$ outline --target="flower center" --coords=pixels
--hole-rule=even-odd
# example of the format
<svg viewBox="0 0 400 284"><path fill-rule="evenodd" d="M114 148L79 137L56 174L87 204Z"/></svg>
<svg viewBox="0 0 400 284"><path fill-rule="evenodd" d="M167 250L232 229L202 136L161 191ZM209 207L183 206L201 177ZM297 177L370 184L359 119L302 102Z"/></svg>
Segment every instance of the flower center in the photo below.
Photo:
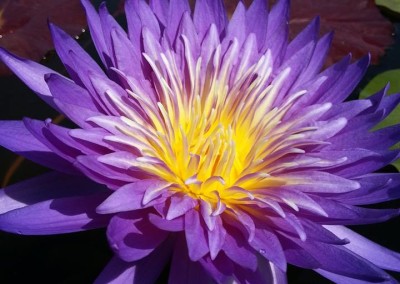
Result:
<svg viewBox="0 0 400 284"><path fill-rule="evenodd" d="M148 56L144 55L153 70L156 79L154 84L157 94L154 98L132 91L127 91L138 103L146 115L140 116L132 113L132 117L121 118L129 128L120 130L133 139L132 143L140 152L135 163L136 167L171 184L171 190L182 192L194 198L205 200L212 203L222 200L225 204L239 202L243 199L254 198L252 192L259 188L271 188L288 182L272 175L278 169L273 162L289 153L299 151L296 147L296 140L306 128L290 132L293 124L282 124L281 120L296 98L305 93L300 92L283 101L278 108L274 106L285 79L290 74L290 69L283 70L277 78L271 79L271 56L268 52L256 62L245 69L241 64L235 66L234 61L238 44L234 41L225 54L224 60L220 59L221 46L216 47L213 60L208 63L206 72L202 71L203 66L201 57L193 63L190 56L186 57L188 72L183 82L174 57L171 53L161 54L157 63Z"/></svg>

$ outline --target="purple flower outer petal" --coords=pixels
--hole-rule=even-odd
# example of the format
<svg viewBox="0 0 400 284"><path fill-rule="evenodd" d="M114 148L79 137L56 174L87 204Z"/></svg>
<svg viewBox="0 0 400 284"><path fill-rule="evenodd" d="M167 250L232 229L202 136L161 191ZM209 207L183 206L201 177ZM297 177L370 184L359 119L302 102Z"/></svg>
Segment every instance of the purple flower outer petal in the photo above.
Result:
<svg viewBox="0 0 400 284"><path fill-rule="evenodd" d="M168 21L164 31L165 33L168 37L170 41L170 42L174 43L177 38L178 27L184 13L186 12L190 12L191 10L189 5L188 0L182 0L180 1L170 1L168 14L167 21Z"/></svg>
<svg viewBox="0 0 400 284"><path fill-rule="evenodd" d="M54 104L52 95L47 86L44 80L44 75L51 73L57 73L52 70L36 62L25 59L20 58L10 53L2 48L0 48L0 60L5 64L31 89L42 99L53 108L59 111L58 107Z"/></svg>
<svg viewBox="0 0 400 284"><path fill-rule="evenodd" d="M335 199L344 203L352 205L364 205L371 204L388 201L400 198L400 192L398 189L400 185L400 173L390 173L388 174L369 174L361 177L360 176L358 180L361 186L360 189L347 193L335 197Z"/></svg>
<svg viewBox="0 0 400 284"><path fill-rule="evenodd" d="M367 260L349 250L343 246L337 246L311 241L304 242L291 238L296 244L303 248L320 263L320 269L326 270L330 272L353 278L359 279L368 282L377 282L389 279L389 275L379 268Z"/></svg>
<svg viewBox="0 0 400 284"><path fill-rule="evenodd" d="M94 181L107 186L110 190L115 190L123 186L127 182L125 182L111 178L106 177L104 176L100 173L96 172L76 161L73 165L82 173Z"/></svg>
<svg viewBox="0 0 400 284"><path fill-rule="evenodd" d="M118 256L125 261L135 261L143 258L150 254L154 250L165 240L169 233L159 229L150 224L144 214L140 212L125 212L117 214L111 218L110 222L107 228L107 236L111 247Z"/></svg>
<svg viewBox="0 0 400 284"><path fill-rule="evenodd" d="M266 198L271 195L275 199L281 200L281 202L285 203L285 200L290 200L295 203L297 207L308 211L318 215L328 217L327 213L326 213L322 207L307 194L293 188L285 187L281 187L279 194L275 192L268 190L263 193L266 194Z"/></svg>
<svg viewBox="0 0 400 284"><path fill-rule="evenodd" d="M97 284L117 284L134 283L135 270L136 268L134 263L130 262L126 262L122 260L116 256L114 256L101 273L96 279L94 283Z"/></svg>
<svg viewBox="0 0 400 284"><path fill-rule="evenodd" d="M97 51L97 53L100 57L101 60L105 66L109 66L110 60L110 56L105 42L101 24L99 16L95 10L92 4L89 0L81 0L82 6L84 7L86 14L91 36Z"/></svg>
<svg viewBox="0 0 400 284"><path fill-rule="evenodd" d="M112 45L111 31L113 30L117 30L118 29L123 35L125 32L122 28L117 22L110 14L108 10L105 2L101 2L98 9L98 13L100 21L102 32L102 37L103 35L105 45L109 53L109 60L110 60L107 66L112 67L110 66L116 67L116 60L114 52Z"/></svg>
<svg viewBox="0 0 400 284"><path fill-rule="evenodd" d="M257 256L253 248L249 246L247 241L241 234L238 230L232 227L227 228L229 233L226 234L222 249L229 258L240 266L252 270L250 271L255 271L258 266Z"/></svg>
<svg viewBox="0 0 400 284"><path fill-rule="evenodd" d="M140 69L136 67L141 65L141 56L134 47L131 42L128 38L124 31L124 34L118 29L111 29L111 43L113 51L115 58L115 67L120 71L129 76L140 78L143 75Z"/></svg>
<svg viewBox="0 0 400 284"><path fill-rule="evenodd" d="M269 262L269 264L271 268L272 275L273 281L273 283L280 284L286 284L288 283L287 278L287 276L285 272L280 269L275 265L271 262Z"/></svg>
<svg viewBox="0 0 400 284"><path fill-rule="evenodd" d="M185 12L179 25L178 30L179 40L176 41L176 45L175 49L178 54L180 53L182 54L181 65L185 54L187 58L190 56L188 51L185 51L185 45L190 49L192 60L191 64L195 64L193 58L198 58L200 51L200 42L198 36L196 32L195 27L189 12ZM185 76L182 76L184 81L186 79Z"/></svg>
<svg viewBox="0 0 400 284"><path fill-rule="evenodd" d="M358 131L353 132L354 135L361 134L357 137L354 137L353 141L345 141L350 137L350 132L343 135L336 137L334 137L329 141L333 143L339 142L337 143L346 148L353 147L357 147L358 143L364 141L363 146L364 148L379 151L384 151L396 144L400 136L400 125L394 125L389 127L388 127L375 131L371 133L361 133Z"/></svg>
<svg viewBox="0 0 400 284"><path fill-rule="evenodd" d="M256 228L253 218L241 210L233 210L232 208L228 208L231 209L226 212L230 215L228 215L224 216L224 224L225 222L228 224L236 228L247 238L248 242L252 241L254 237Z"/></svg>
<svg viewBox="0 0 400 284"><path fill-rule="evenodd" d="M149 214L148 218L151 223L158 228L162 230L173 232L176 232L183 231L185 227L184 226L184 217L179 217L172 220L168 220L158 215L154 214Z"/></svg>
<svg viewBox="0 0 400 284"><path fill-rule="evenodd" d="M196 1L193 15L193 21L197 31L199 39L202 40L212 24L215 24L217 29L219 35L223 30L224 30L227 24L227 20L226 11L224 7L224 4L222 0L200 0Z"/></svg>
<svg viewBox="0 0 400 284"><path fill-rule="evenodd" d="M97 112L100 116L99 108L95 104L93 100L87 91L87 90L81 87L72 81L59 75L55 74L48 74L45 76L45 80L54 98L60 100L61 102L70 104L82 107L92 112Z"/></svg>
<svg viewBox="0 0 400 284"><path fill-rule="evenodd" d="M354 206L338 202L334 200L314 195L309 197L313 199L323 208L329 217L315 216L311 216L310 219L325 222L324 224L335 225L339 224L342 225L350 225L367 224L381 222L386 221L394 217L399 216L400 210L398 209L373 209Z"/></svg>
<svg viewBox="0 0 400 284"><path fill-rule="evenodd" d="M62 158L52 151L44 144L35 137L27 128L22 121L0 121L0 145L12 151L44 166L62 172L73 174L78 174L79 172L66 160Z"/></svg>
<svg viewBox="0 0 400 284"><path fill-rule="evenodd" d="M234 274L235 278L241 283L260 283L283 284L287 284L286 273L282 271L270 262L260 257L258 266L256 271L252 271L244 268L240 266L236 266Z"/></svg>
<svg viewBox="0 0 400 284"><path fill-rule="evenodd" d="M246 12L246 34L249 35L253 33L255 34L258 47L257 46L258 51L265 45L266 33L267 28L268 24L268 17L269 17L268 13L267 2L262 0L254 0Z"/></svg>
<svg viewBox="0 0 400 284"><path fill-rule="evenodd" d="M132 16L132 18L135 13L140 20L141 27L146 26L149 30L156 38L160 38L161 34L160 26L156 16L152 9L149 6L146 2L147 1L139 0L128 0L126 4L127 6L125 7L129 7L128 11L133 13L127 14L128 15ZM167 4L162 3L164 4L158 4L167 6ZM133 26L131 25L128 27L130 28ZM131 40L133 40L132 37ZM129 18L128 21L129 23Z"/></svg>
<svg viewBox="0 0 400 284"><path fill-rule="evenodd" d="M369 240L347 228L343 226L323 226L336 235L341 238L346 238L350 241L345 247L353 252L366 259L373 263L379 267L384 269L396 271L400 271L400 254L392 251L381 246Z"/></svg>
<svg viewBox="0 0 400 284"><path fill-rule="evenodd" d="M103 73L103 72L96 62L89 55L78 43L78 42L65 32L55 25L50 23L49 26L51 33L54 45L58 55L66 68L71 77L76 83L81 84L81 77L82 73L79 73L79 70L75 70L74 65L71 65L71 53L75 54L80 60L85 67L85 70L89 70L94 73Z"/></svg>
<svg viewBox="0 0 400 284"><path fill-rule="evenodd" d="M218 32L216 27L213 23L206 33L204 38L201 44L201 56L203 59L202 65L202 69L205 71L213 55L213 52L220 43L220 40Z"/></svg>
<svg viewBox="0 0 400 284"><path fill-rule="evenodd" d="M149 55L149 57L153 59L154 60L158 60L160 56L161 53L163 53L163 49L160 44L158 39L151 33L147 27L144 27L142 32L143 40L143 49L145 53Z"/></svg>
<svg viewBox="0 0 400 284"><path fill-rule="evenodd" d="M95 155L81 155L76 158L77 162L82 166L86 168L90 171L94 173L100 173L106 179L110 180L114 179L117 184L130 183L138 180L124 171L122 171L117 168L106 165L98 161L99 156ZM79 168L82 170L82 167Z"/></svg>
<svg viewBox="0 0 400 284"><path fill-rule="evenodd" d="M62 113L67 117L73 122L84 129L92 128L94 126L90 123L86 121L91 117L96 116L97 116L99 112L94 112L87 109L87 108L68 103L63 102L58 99L54 99L54 103L61 109L62 109Z"/></svg>
<svg viewBox="0 0 400 284"><path fill-rule="evenodd" d="M210 276L206 273L202 267L199 262L194 262L187 256L191 254L188 253L186 245L182 245L185 241L182 235L177 238L175 242L175 246L173 250L173 254L171 266L168 283L181 284L193 283L194 284L210 284L215 283Z"/></svg>
<svg viewBox="0 0 400 284"><path fill-rule="evenodd" d="M226 34L223 40L224 43L228 43L234 39L238 41L239 47L241 47L246 37L246 9L243 3L239 2L227 26L226 30Z"/></svg>
<svg viewBox="0 0 400 284"><path fill-rule="evenodd" d="M355 88L358 84L365 73L369 64L370 60L370 56L366 56L354 63L349 66L340 78L338 82L336 82L334 86L320 98L317 102L325 102L329 101L333 103L339 103L343 101Z"/></svg>
<svg viewBox="0 0 400 284"><path fill-rule="evenodd" d="M298 236L301 240L305 241L308 237L305 230L303 225L300 221L295 215L291 213L287 213L285 217L286 218L279 218L271 216L269 216L269 220L271 223L271 228L273 228L274 227L277 232L282 231L291 235Z"/></svg>
<svg viewBox="0 0 400 284"><path fill-rule="evenodd" d="M108 214L113 213L130 211L140 209L147 207L143 203L143 197L147 189L151 189L164 188L166 185L166 183L161 181L152 179L146 180L139 180L135 182L127 184L124 186L118 189L112 194L101 204L97 207L96 211L101 214Z"/></svg>
<svg viewBox="0 0 400 284"><path fill-rule="evenodd" d="M19 234L32 235L46 235L75 232L104 227L109 223L110 216L104 215L99 215L95 213L95 209L106 197L108 193L101 192L95 194L73 197L67 197L44 201L10 211L0 215L0 229L6 231Z"/></svg>
<svg viewBox="0 0 400 284"><path fill-rule="evenodd" d="M135 262L136 266L134 279L133 283L136 284L146 284L144 283L152 284L157 282L157 279L163 270L170 260L172 255L172 251L174 246L174 240L176 239L170 237L165 240L159 247L148 256L140 260Z"/></svg>
<svg viewBox="0 0 400 284"><path fill-rule="evenodd" d="M312 105L317 103L318 99L335 86L349 66L351 58L350 56L346 56L341 60L326 69L321 73L303 85L297 87L308 90L308 93L301 97L291 111L298 110L305 106ZM330 102L328 99L323 102Z"/></svg>
<svg viewBox="0 0 400 284"><path fill-rule="evenodd" d="M188 249L189 258L193 261L197 261L209 252L209 248L207 238L207 233L205 228L205 224L202 224L200 217L200 213L196 209L192 209L185 214L185 231L186 241Z"/></svg>
<svg viewBox="0 0 400 284"><path fill-rule="evenodd" d="M255 228L255 235L253 239L249 244L262 256L276 265L280 270L286 271L287 265L285 256L280 242L274 232L269 229L265 227L266 228Z"/></svg>
<svg viewBox="0 0 400 284"><path fill-rule="evenodd" d="M219 254L217 258L213 259L209 256L207 256L199 260L199 262L206 272L218 283L232 283L234 279L233 275L235 266L233 262L223 254Z"/></svg>
<svg viewBox="0 0 400 284"><path fill-rule="evenodd" d="M320 20L317 16L308 24L306 28L305 28L288 44L286 52L284 61L288 60L290 58L299 51L305 46L309 44L311 42L316 42L318 37L319 30Z"/></svg>
<svg viewBox="0 0 400 284"><path fill-rule="evenodd" d="M98 161L106 165L115 167L119 169L128 170L132 169L133 165L133 163L138 157L130 152L124 151L115 151L117 152L112 152L108 154L102 155L98 157Z"/></svg>
<svg viewBox="0 0 400 284"><path fill-rule="evenodd" d="M384 96L380 102L377 110L384 110L385 112L385 117L391 113L400 103L400 93L396 93L398 94L392 94L389 96ZM388 90L387 87L384 90L385 95L386 95Z"/></svg>
<svg viewBox="0 0 400 284"><path fill-rule="evenodd" d="M130 16L126 16L129 39L134 47L134 51L132 52L139 53L140 49L141 40L142 28L142 24L141 19L138 15L138 9L137 0L126 0L124 6L125 14Z"/></svg>
<svg viewBox="0 0 400 284"><path fill-rule="evenodd" d="M166 25L169 7L169 5L168 1L158 0L150 0L149 3L149 5L151 9L154 13L164 28Z"/></svg>
<svg viewBox="0 0 400 284"><path fill-rule="evenodd" d="M111 150L117 150L108 144L102 139L110 133L102 128L95 127L90 129L73 129L68 132L71 137L79 143L83 145L88 148L94 150L96 149L98 153L107 153Z"/></svg>
<svg viewBox="0 0 400 284"><path fill-rule="evenodd" d="M349 243L349 239L345 237L342 237L332 233L328 230L319 224L313 222L307 219L302 219L301 222L305 230L308 239L319 242L336 245L345 245Z"/></svg>
<svg viewBox="0 0 400 284"><path fill-rule="evenodd" d="M275 99L274 106L277 107L281 106L284 100L288 95L292 94L291 88L295 85L300 76L309 63L314 50L316 42L312 41L306 45L294 54L288 60L284 61L280 67L274 71L275 74L279 74L275 80L278 80L280 74L284 74L285 72L289 72L285 79L280 90L279 89L279 94ZM274 85L274 82L270 83Z"/></svg>
<svg viewBox="0 0 400 284"><path fill-rule="evenodd" d="M55 136L48 128L50 121L42 121L26 118L23 121L25 126L32 134L36 138L53 152L62 158L71 163L75 161L77 155L82 154L81 151L69 146L62 141L59 137ZM58 133L60 134L63 132L60 126L54 126L55 128L58 127ZM64 132L64 138L69 138L68 133Z"/></svg>
<svg viewBox="0 0 400 284"><path fill-rule="evenodd" d="M361 284L370 283L372 282L366 282L365 280L361 280L352 278L337 274L321 269L315 269L315 271L324 277L334 282L334 283L343 284ZM396 280L388 275L388 279L387 279L380 281L375 281L372 283L382 284L396 284L399 282Z"/></svg>
<svg viewBox="0 0 400 284"><path fill-rule="evenodd" d="M86 65L85 63L81 61L77 54L71 50L68 52L69 56L69 64L73 70L77 75L81 81L77 83L83 87L86 88L96 105L101 111L103 113L108 114L112 114L109 108L109 100L105 100L105 93L98 94L94 88L92 83L93 77L102 79L106 81L108 79L103 72L101 73L97 72L96 70L90 69L90 65ZM107 102L108 106L104 103Z"/></svg>
<svg viewBox="0 0 400 284"><path fill-rule="evenodd" d="M227 233L223 225L222 218L219 216L216 217L216 222L215 226L213 230L207 230L208 236L209 249L211 260L215 260L223 246Z"/></svg>
<svg viewBox="0 0 400 284"><path fill-rule="evenodd" d="M182 196L178 194L174 194L176 195L171 196L170 201L171 202L166 217L167 220L172 220L183 215L188 211L194 208L198 203L198 202L189 196L185 195Z"/></svg>
<svg viewBox="0 0 400 284"><path fill-rule="evenodd" d="M386 165L398 159L400 155L400 151L398 150L389 151L381 152L375 152L368 150L363 151L358 151L358 153L348 154L349 165L339 166L331 170L332 173L341 176L345 178L356 178L360 176L374 172L380 169ZM361 158L357 161L352 161L353 157L354 159ZM351 151L351 148L348 150ZM364 155L364 157L360 156ZM359 157L356 156L359 155Z"/></svg>
<svg viewBox="0 0 400 284"><path fill-rule="evenodd" d="M368 109L372 106L372 102L369 100L364 100L358 99L360 100L348 101L342 103L334 104L330 104L332 105L330 109L322 117L323 121L324 120L336 119L341 117L345 118L350 122L351 122L353 118L354 118L359 115L364 111ZM348 125L351 124L349 122Z"/></svg>
<svg viewBox="0 0 400 284"><path fill-rule="evenodd" d="M2 190L0 190L0 214L6 213L12 210L24 207L48 200L77 196L81 196L104 192L108 190L103 186L91 181L85 177L65 175L65 174L57 172L51 172L43 175L20 182L6 187ZM62 179L63 183L59 183Z"/></svg>
<svg viewBox="0 0 400 284"><path fill-rule="evenodd" d="M280 240L284 249L284 253L286 258L288 262L289 263L296 266L307 269L315 269L320 267L321 266L320 262L305 249L300 246L293 241L281 235Z"/></svg>
<svg viewBox="0 0 400 284"><path fill-rule="evenodd" d="M289 5L289 0L279 0L273 7L270 12L268 19L268 28L265 42L265 46L261 49L262 53L269 49L270 49L274 59L274 66L278 66L280 65L286 51L287 40L288 36Z"/></svg>
<svg viewBox="0 0 400 284"><path fill-rule="evenodd" d="M281 177L290 180L296 180L295 188L303 192L324 193L340 193L352 191L360 188L359 182L348 179L343 178L339 176L330 174L326 172L320 171L307 171L305 170L286 174L278 175ZM288 188L292 187L289 184Z"/></svg>

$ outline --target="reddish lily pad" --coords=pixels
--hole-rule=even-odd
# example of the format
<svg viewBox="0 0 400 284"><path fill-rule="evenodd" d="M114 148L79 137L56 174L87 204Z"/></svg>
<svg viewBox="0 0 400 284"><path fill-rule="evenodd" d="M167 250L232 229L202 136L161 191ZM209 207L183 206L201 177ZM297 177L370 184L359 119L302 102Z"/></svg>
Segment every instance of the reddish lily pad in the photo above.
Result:
<svg viewBox="0 0 400 284"><path fill-rule="evenodd" d="M306 25L315 15L319 15L321 19L321 34L334 30L335 34L331 51L328 60L328 64L334 63L347 54L351 52L355 59L360 58L369 52L371 53L372 64L378 63L379 57L383 55L386 47L393 43L393 26L380 12L373 0L338 0L334 1L312 0L293 0L291 9L290 34L292 39L299 31L303 29Z"/></svg>
<svg viewBox="0 0 400 284"><path fill-rule="evenodd" d="M79 0L4 0L0 2L0 46L20 56L38 61L53 47L47 24L48 20L58 25L70 34L74 36L79 35L86 24L85 15ZM1 62L0 69L0 75L9 73L7 68Z"/></svg>

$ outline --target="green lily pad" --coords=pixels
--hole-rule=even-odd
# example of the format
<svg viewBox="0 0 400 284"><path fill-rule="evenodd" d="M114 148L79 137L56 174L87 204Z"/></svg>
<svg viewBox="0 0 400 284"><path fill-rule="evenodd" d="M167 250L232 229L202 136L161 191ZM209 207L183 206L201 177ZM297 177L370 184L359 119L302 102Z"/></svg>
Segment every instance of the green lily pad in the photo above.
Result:
<svg viewBox="0 0 400 284"><path fill-rule="evenodd" d="M400 0L375 0L376 5L384 7L394 12L399 13L400 13Z"/></svg>
<svg viewBox="0 0 400 284"><path fill-rule="evenodd" d="M389 81L390 87L387 93L389 95L400 92L400 69L394 69L382 73L373 78L367 85L360 93L360 99L366 98L374 94L386 86ZM374 129L375 130L397 124L399 123L400 113L400 106L397 106L384 120L377 125ZM400 172L400 158L392 163ZM400 143L398 143L391 148L395 149L400 148ZM398 1L392 1L394 2L398 2L400 6L400 0Z"/></svg>

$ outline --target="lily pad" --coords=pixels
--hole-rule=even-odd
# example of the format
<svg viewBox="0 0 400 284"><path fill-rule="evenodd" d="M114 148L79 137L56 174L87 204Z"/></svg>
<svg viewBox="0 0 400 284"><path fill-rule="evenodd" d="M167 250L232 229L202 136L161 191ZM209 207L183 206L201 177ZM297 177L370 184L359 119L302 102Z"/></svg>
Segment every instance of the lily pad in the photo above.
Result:
<svg viewBox="0 0 400 284"><path fill-rule="evenodd" d="M380 90L385 87L388 82L390 83L390 87L387 93L389 95L400 92L400 69L394 69L381 73L372 79L367 85L360 93L360 99L366 98ZM377 125L374 129L375 130L397 124L399 123L400 115L400 106L397 106L382 122ZM400 172L400 159L392 163ZM398 143L392 148L400 149L400 143Z"/></svg>
<svg viewBox="0 0 400 284"><path fill-rule="evenodd" d="M38 61L50 50L53 48L52 42L47 23L48 20L58 25L72 36L76 36L82 33L82 29L86 27L85 13L82 8L79 0L38 0L34 1L28 0L2 0L0 3L0 46L22 57ZM7 67L0 62L0 75L10 74Z"/></svg>
<svg viewBox="0 0 400 284"><path fill-rule="evenodd" d="M375 0L376 5L384 7L396 13L400 13L400 0Z"/></svg>

